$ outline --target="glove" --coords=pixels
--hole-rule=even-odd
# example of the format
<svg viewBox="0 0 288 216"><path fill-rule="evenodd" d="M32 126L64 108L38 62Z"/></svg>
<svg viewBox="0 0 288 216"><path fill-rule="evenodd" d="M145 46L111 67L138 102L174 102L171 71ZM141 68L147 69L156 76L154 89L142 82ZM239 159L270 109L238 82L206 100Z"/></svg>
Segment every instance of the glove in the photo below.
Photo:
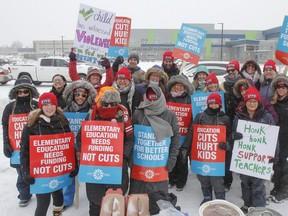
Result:
<svg viewBox="0 0 288 216"><path fill-rule="evenodd" d="M218 145L219 148L223 150L227 150L227 146L226 142L220 142Z"/></svg>
<svg viewBox="0 0 288 216"><path fill-rule="evenodd" d="M243 134L242 134L238 132L232 132L232 139L235 140L239 140L243 138Z"/></svg>
<svg viewBox="0 0 288 216"><path fill-rule="evenodd" d="M187 155L188 157L188 152L186 148L180 148L179 154L179 158L181 163L184 164L187 162L188 158Z"/></svg>
<svg viewBox="0 0 288 216"><path fill-rule="evenodd" d="M78 169L75 168L75 171L74 169L71 173L70 171L69 177L73 178L74 177L78 174Z"/></svg>
<svg viewBox="0 0 288 216"><path fill-rule="evenodd" d="M28 174L27 175L23 175L23 179L25 183L26 181L26 183L31 185L35 183L35 178L31 176Z"/></svg>
<svg viewBox="0 0 288 216"><path fill-rule="evenodd" d="M124 58L122 56L118 56L115 60L112 65L113 72L117 72L120 64L122 64L124 62Z"/></svg>
<svg viewBox="0 0 288 216"><path fill-rule="evenodd" d="M268 163L271 164L269 163L274 163L275 162L275 158L273 157L269 159Z"/></svg>
<svg viewBox="0 0 288 216"><path fill-rule="evenodd" d="M101 66L106 68L107 69L111 67L110 64L110 63L109 59L108 59L104 57L105 58L102 58L100 62Z"/></svg>
<svg viewBox="0 0 288 216"><path fill-rule="evenodd" d="M13 151L12 146L11 148L10 144L4 144L4 150L3 148L4 154L7 158L11 158Z"/></svg>
<svg viewBox="0 0 288 216"><path fill-rule="evenodd" d="M73 51L73 48L71 48L71 51L69 55L70 61L76 61L77 59L76 60L76 55Z"/></svg>

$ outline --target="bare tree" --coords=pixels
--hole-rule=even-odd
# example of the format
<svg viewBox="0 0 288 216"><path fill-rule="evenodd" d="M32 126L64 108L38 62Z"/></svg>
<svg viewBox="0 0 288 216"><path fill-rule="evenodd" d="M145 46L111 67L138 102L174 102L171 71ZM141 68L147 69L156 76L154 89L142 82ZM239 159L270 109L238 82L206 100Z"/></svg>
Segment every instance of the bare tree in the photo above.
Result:
<svg viewBox="0 0 288 216"><path fill-rule="evenodd" d="M13 41L11 47L12 48L16 48L16 49L24 47L23 46L23 45L21 41Z"/></svg>

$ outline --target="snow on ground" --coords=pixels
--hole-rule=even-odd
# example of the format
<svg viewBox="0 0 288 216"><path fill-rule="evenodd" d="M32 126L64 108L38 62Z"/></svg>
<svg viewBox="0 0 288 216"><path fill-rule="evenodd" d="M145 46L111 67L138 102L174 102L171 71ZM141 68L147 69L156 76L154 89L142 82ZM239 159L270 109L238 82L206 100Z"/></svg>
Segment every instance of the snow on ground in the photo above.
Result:
<svg viewBox="0 0 288 216"><path fill-rule="evenodd" d="M17 171L9 166L9 160L3 155L2 130L0 130L0 143L1 141L0 149L0 165L0 204L1 216L29 216L33 215L36 207L36 198L33 196L29 205L23 208L18 207L19 200L17 198L18 193L15 184L16 186ZM183 212L188 212L190 216L197 216L198 214L199 205L203 198L200 187L200 183L197 179L196 175L190 172L187 184L182 192L177 192L174 187L169 191L176 195L178 199L177 205L181 206ZM85 183L80 183L79 207L77 210L73 207L68 208L62 215L70 216L89 215L89 204L86 196ZM235 174L233 183L230 191L226 195L227 201L231 202L240 207L244 204L241 198L241 192L239 175ZM0 87L0 116L2 120L3 109L9 101L8 96L9 91L14 86L14 81L12 81L7 84ZM283 216L287 215L288 209L287 201L281 204L276 204L271 201L267 207L279 211ZM51 84L45 83L37 87L38 91L41 93L51 90ZM144 70L156 64L152 62L139 64ZM52 215L52 205L51 203L47 215Z"/></svg>

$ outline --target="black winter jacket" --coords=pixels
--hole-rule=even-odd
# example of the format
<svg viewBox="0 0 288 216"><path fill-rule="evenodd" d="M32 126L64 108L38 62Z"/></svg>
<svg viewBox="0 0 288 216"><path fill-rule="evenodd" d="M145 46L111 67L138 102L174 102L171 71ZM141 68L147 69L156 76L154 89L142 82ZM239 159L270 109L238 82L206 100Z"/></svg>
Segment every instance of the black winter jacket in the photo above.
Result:
<svg viewBox="0 0 288 216"><path fill-rule="evenodd" d="M54 86L52 86L52 90L50 92L54 93L56 95L58 103L58 106L62 109L64 109L66 106L66 102L63 97L63 93L65 89L66 85L66 83L64 87L61 91L62 92L58 92Z"/></svg>

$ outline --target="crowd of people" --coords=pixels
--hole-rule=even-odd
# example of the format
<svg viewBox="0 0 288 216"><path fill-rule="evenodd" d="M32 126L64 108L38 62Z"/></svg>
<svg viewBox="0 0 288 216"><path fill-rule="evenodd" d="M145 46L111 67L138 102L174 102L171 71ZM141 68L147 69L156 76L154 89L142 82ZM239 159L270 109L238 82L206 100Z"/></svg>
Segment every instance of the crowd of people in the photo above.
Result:
<svg viewBox="0 0 288 216"><path fill-rule="evenodd" d="M270 196L275 203L280 203L288 199L288 151L286 145L288 114L288 78L284 75L278 74L275 62L271 59L266 62L262 70L255 60L247 60L241 68L237 60L230 61L226 67L227 74L224 81L221 85L214 73L208 70L207 66L198 66L191 83L186 76L182 74L174 61L173 53L167 50L163 55L162 65L154 65L145 72L139 67L140 59L138 53L131 53L128 58L128 66L122 56L118 56L112 65L107 58L101 58L101 66L105 69L106 81L102 82L102 70L97 67L88 68L86 80L82 80L77 73L77 57L75 53L70 52L69 73L72 83L68 83L65 77L59 74L55 75L52 80L53 84L51 91L44 93L39 97L39 93L29 80L23 79L16 80L14 86L10 91L9 97L12 101L5 108L2 116L4 156L11 158L11 166L15 168L18 174L17 184L19 207L27 206L32 196L29 189L37 180L30 171L30 152L33 145L29 144L32 136L55 135L71 132L70 124L65 113L85 113L87 121L116 122L122 124L124 129L120 132L123 138L122 173L121 184L108 184L86 183L86 192L89 203L89 212L90 216L100 215L102 199L109 188L121 188L123 194L147 194L159 191L168 193L170 188L175 187L177 191L182 191L187 183L189 166L193 149L192 145L193 139L194 125L221 125L226 127L226 142L218 143L219 151L225 151L225 171L223 176L210 176L197 174L203 196L203 200L200 205L213 199L213 191L216 199L225 199L225 193L229 192L233 181L233 177L230 167L234 141L242 139L243 135L237 131L238 120L242 120L280 126L278 143L274 157L268 161L273 164L274 174L272 180L274 187L270 189L270 182L259 178L243 174L240 174L243 204L241 210L246 214L249 207L265 207ZM47 215L51 194L53 198L53 215L58 216L74 202L76 177L78 173L81 162L80 156L82 147L85 143L81 128L75 132L75 143L73 150L75 165L68 176L72 179L72 184L50 193L42 193L36 194L37 202L35 216ZM153 134L152 140L163 147L163 158L158 157L157 163L152 165L143 159L136 157L142 151L135 147L140 141L138 134ZM192 101L191 96L201 92L210 93L206 102L207 106L205 110L199 113L192 119ZM14 117L23 117L23 127L20 131L22 135L18 145L15 141L15 135L18 131L10 132ZM174 107L182 108L187 111L188 119L184 122L186 129L182 131ZM159 174L156 179L143 178L140 173L148 167L156 170ZM224 102L219 94L224 93ZM152 151L153 146L144 146Z"/></svg>

